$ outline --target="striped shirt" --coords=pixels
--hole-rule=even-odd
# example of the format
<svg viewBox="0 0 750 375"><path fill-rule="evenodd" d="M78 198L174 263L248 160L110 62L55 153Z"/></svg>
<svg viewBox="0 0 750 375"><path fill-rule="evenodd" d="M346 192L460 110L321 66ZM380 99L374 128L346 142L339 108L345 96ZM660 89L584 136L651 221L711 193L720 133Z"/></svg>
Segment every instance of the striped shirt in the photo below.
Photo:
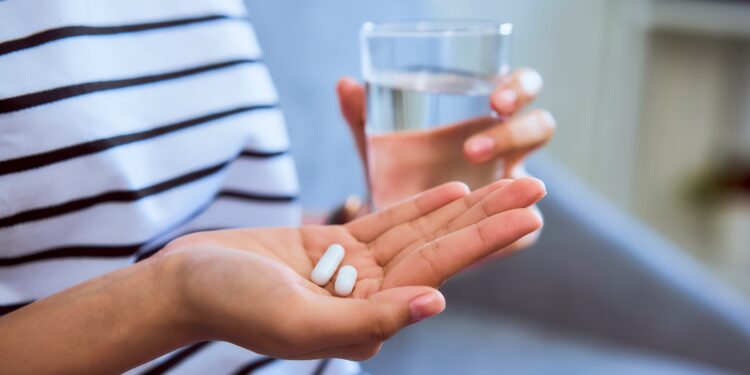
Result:
<svg viewBox="0 0 750 375"><path fill-rule="evenodd" d="M254 226L299 225L298 186L278 98L240 0L123 0L4 0L0 4L0 315L87 280L147 258L174 237L199 230ZM357 366L348 361L281 361L264 357L228 343L210 342L184 348L131 371L131 373L314 373L337 374L357 372Z"/></svg>

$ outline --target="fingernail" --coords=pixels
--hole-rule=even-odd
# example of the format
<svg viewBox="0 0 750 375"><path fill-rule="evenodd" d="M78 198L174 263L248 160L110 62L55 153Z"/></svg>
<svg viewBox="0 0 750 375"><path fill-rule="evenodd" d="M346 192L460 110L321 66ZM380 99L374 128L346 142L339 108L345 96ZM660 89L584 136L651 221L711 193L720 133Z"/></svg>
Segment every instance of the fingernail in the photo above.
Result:
<svg viewBox="0 0 750 375"><path fill-rule="evenodd" d="M530 95L536 94L541 90L543 83L542 77L536 71L532 70L525 70L523 74L520 75L519 81L520 85L524 92Z"/></svg>
<svg viewBox="0 0 750 375"><path fill-rule="evenodd" d="M468 184L462 181L458 181L458 182L461 186L461 187L465 194L466 193L470 193L471 191L471 189Z"/></svg>
<svg viewBox="0 0 750 375"><path fill-rule="evenodd" d="M469 154L479 157L486 156L491 154L495 147L495 142L493 138L484 135L480 135L470 138L467 144L467 150Z"/></svg>
<svg viewBox="0 0 750 375"><path fill-rule="evenodd" d="M547 193L546 184L541 179L533 177L528 177L534 180L541 186L543 194L546 195Z"/></svg>
<svg viewBox="0 0 750 375"><path fill-rule="evenodd" d="M410 310L412 322L417 322L429 317L436 315L441 311L436 305L440 303L441 298L431 291L422 295L410 301Z"/></svg>
<svg viewBox="0 0 750 375"><path fill-rule="evenodd" d="M495 94L495 101L497 108L501 114L510 114L515 108L516 102L518 97L516 92L511 89L504 89Z"/></svg>
<svg viewBox="0 0 750 375"><path fill-rule="evenodd" d="M555 128L556 126L556 121L550 112L545 110L541 110L539 114L541 121L544 125L548 127Z"/></svg>

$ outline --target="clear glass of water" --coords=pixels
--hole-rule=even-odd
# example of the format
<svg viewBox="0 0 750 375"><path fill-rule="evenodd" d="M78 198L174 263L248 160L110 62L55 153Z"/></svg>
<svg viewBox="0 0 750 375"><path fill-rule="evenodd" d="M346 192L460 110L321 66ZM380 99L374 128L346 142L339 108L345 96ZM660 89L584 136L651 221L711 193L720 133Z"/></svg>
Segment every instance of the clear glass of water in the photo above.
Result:
<svg viewBox="0 0 750 375"><path fill-rule="evenodd" d="M496 123L489 104L489 96L509 69L510 40L512 32L512 24L478 21L428 21L393 23L365 23L361 31L362 68L367 88L367 107L366 120L368 177L372 202L376 208L382 208L435 185L452 180L463 180L473 189L488 184L496 178L498 169L497 161L473 165L463 156L463 142L470 136Z"/></svg>

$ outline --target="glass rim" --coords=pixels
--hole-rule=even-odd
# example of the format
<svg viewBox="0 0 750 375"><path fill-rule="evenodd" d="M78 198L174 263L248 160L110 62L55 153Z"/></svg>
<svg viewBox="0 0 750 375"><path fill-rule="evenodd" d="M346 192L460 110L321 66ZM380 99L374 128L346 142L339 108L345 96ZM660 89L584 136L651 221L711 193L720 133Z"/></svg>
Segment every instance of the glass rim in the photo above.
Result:
<svg viewBox="0 0 750 375"><path fill-rule="evenodd" d="M373 37L443 37L476 35L494 35L507 36L512 34L513 28L513 24L508 22L503 22L484 20L475 20L468 19L464 20L426 20L383 22L367 22L362 25L361 30L361 37Z"/></svg>

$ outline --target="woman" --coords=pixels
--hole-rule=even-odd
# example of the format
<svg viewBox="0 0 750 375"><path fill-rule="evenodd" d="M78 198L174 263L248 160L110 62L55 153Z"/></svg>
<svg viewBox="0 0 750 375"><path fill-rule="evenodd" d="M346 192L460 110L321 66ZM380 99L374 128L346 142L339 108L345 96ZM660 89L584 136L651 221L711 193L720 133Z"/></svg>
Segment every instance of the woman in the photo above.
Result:
<svg viewBox="0 0 750 375"><path fill-rule="evenodd" d="M130 370L134 373L245 373L262 368L290 373L357 373L353 362L316 360L335 357L359 360L374 355L383 341L408 324L441 312L445 302L435 287L460 270L540 228L540 217L529 207L544 195L544 187L535 179L503 180L472 192L459 182L439 186L389 209L340 226L298 227L297 185L276 95L240 1L34 1L0 1L0 70L5 73L0 84L0 304L5 315L0 319L0 348L4 373L109 373ZM339 298L307 281L310 270L328 244L339 241L348 249L345 261L356 266L361 274L352 298ZM529 143L507 142L507 129L524 138L524 118L490 129L481 147L467 143L467 154L484 159L522 155L545 142L549 132ZM524 91L523 79L514 79L492 99L494 108L505 115L518 111L539 91ZM346 80L339 85L344 112L361 144L361 88ZM217 228L262 227L266 228L207 231ZM276 360L271 357L311 361Z"/></svg>

